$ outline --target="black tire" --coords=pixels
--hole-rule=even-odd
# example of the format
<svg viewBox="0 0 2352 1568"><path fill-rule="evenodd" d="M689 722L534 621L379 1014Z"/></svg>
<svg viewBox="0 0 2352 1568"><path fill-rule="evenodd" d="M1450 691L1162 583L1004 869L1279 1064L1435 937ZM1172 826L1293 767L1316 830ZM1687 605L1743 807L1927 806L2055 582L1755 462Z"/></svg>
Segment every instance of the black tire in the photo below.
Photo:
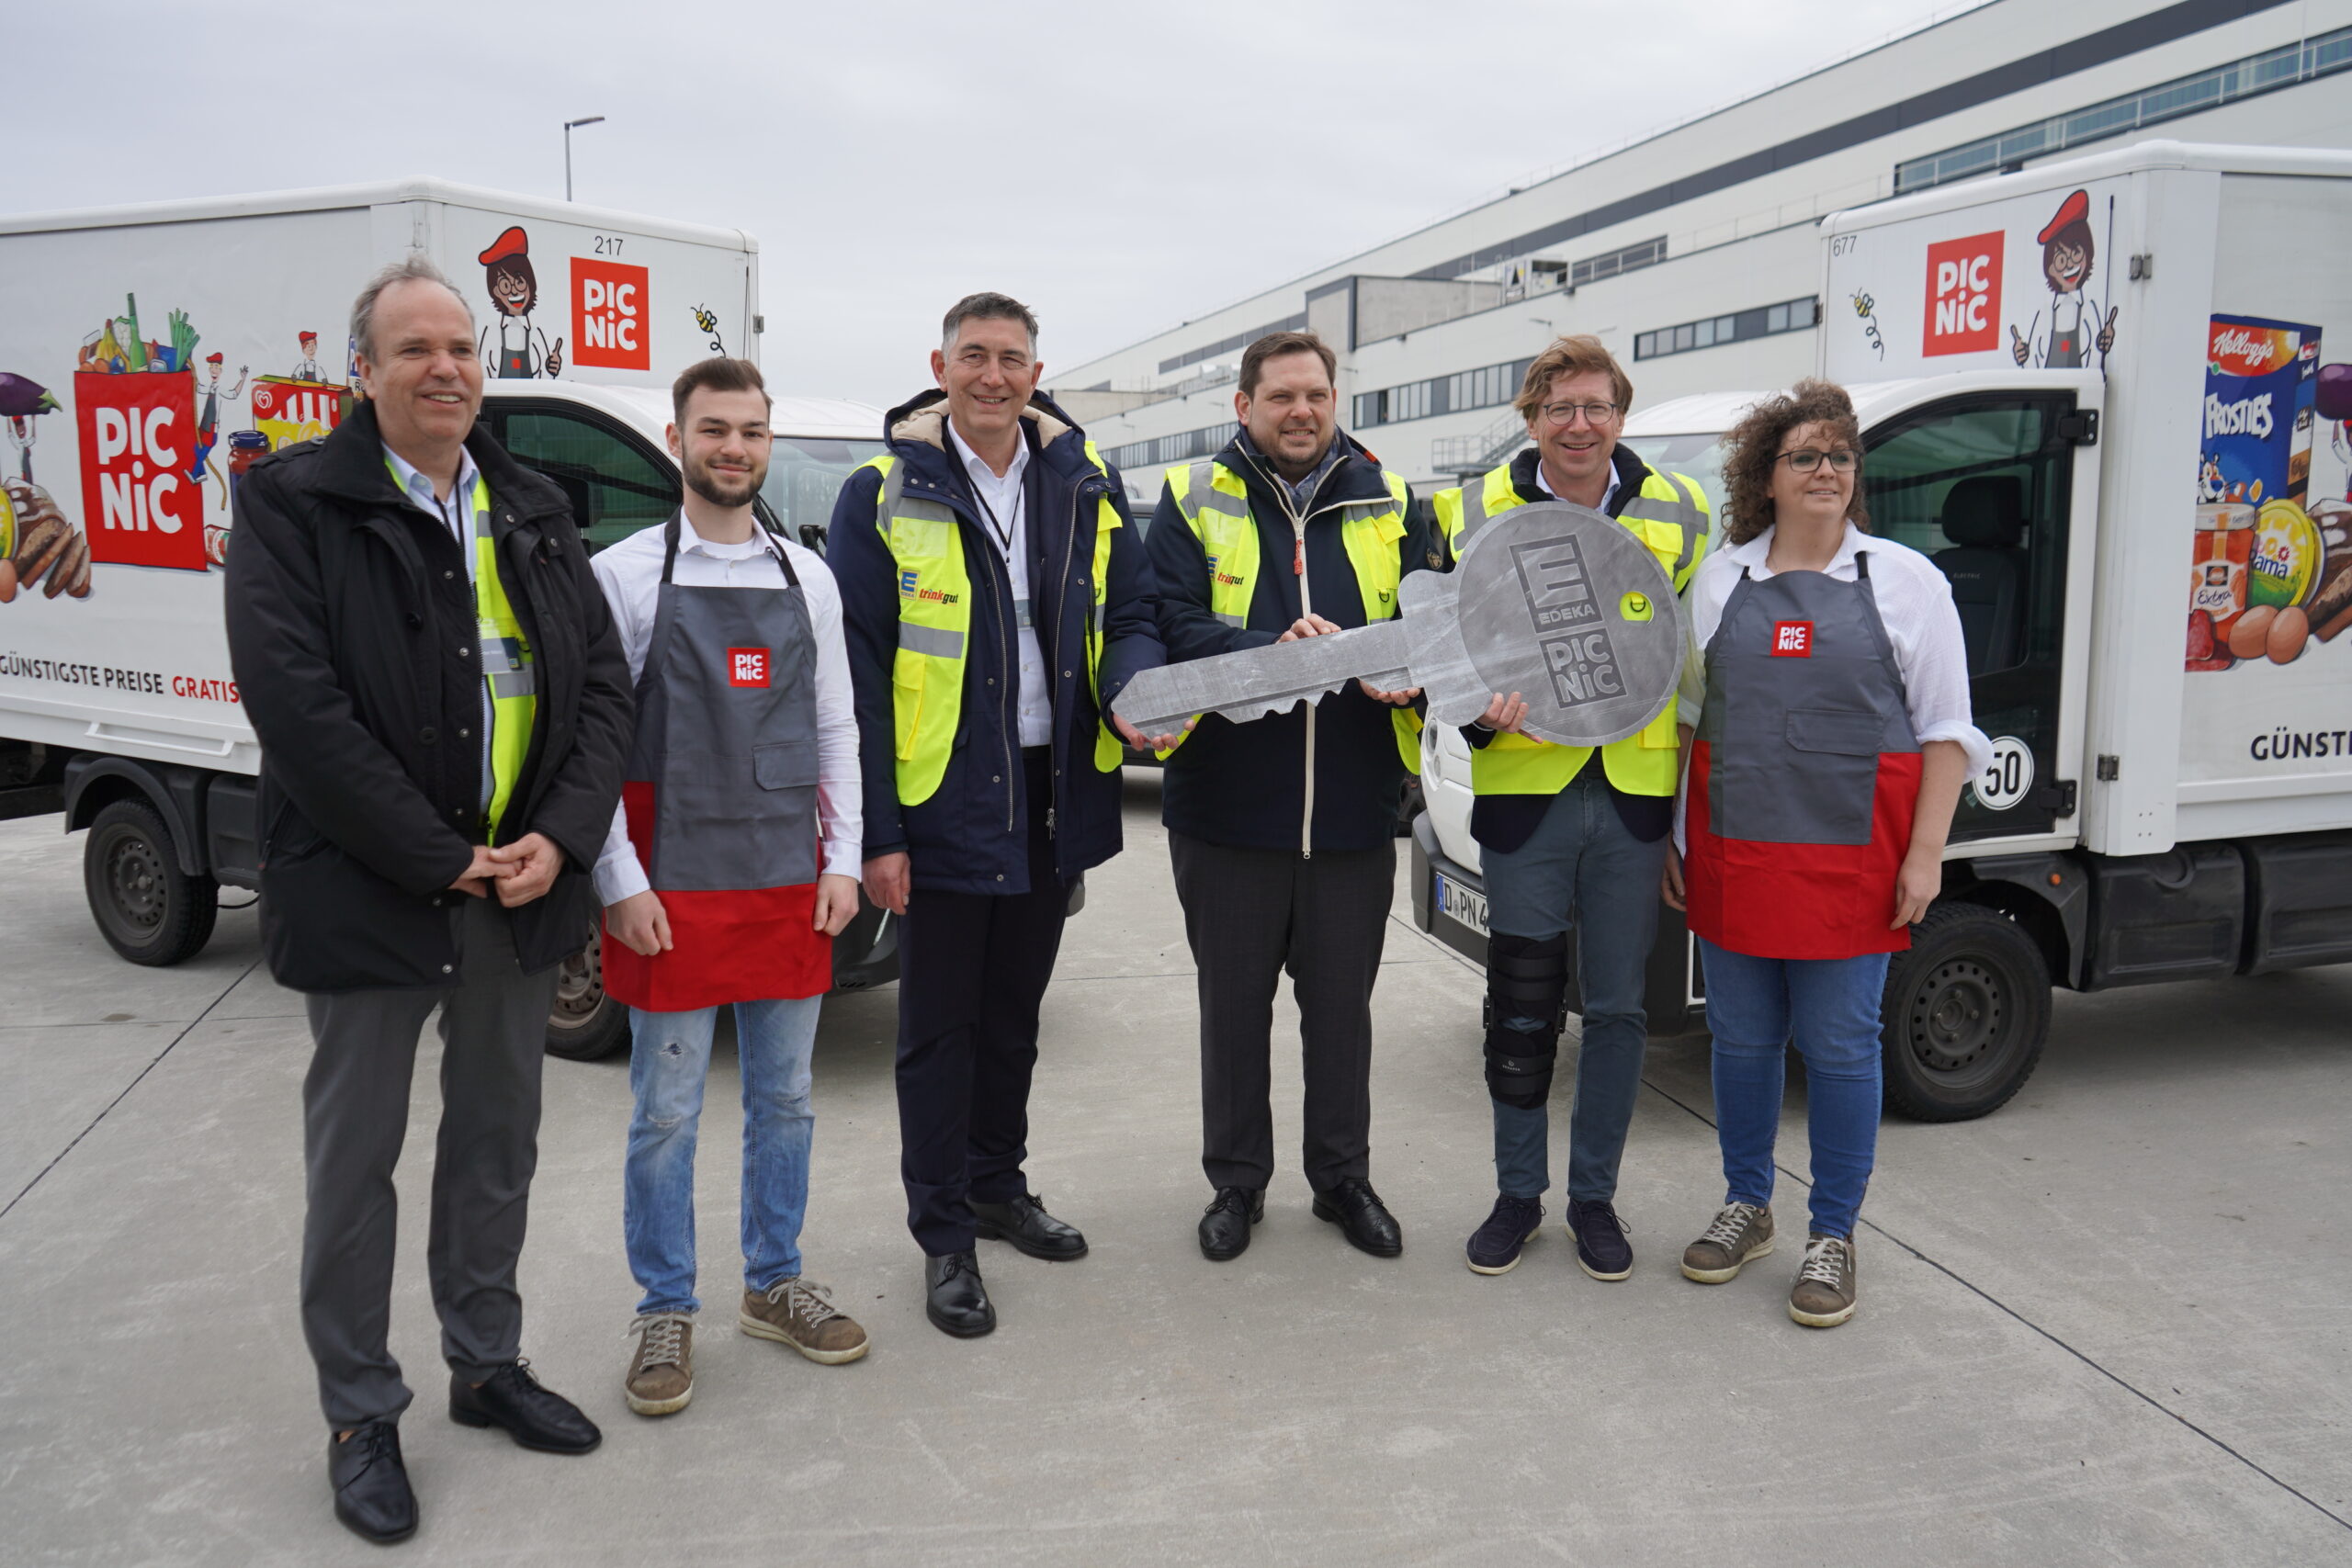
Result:
<svg viewBox="0 0 2352 1568"><path fill-rule="evenodd" d="M219 884L209 875L189 875L180 869L173 838L162 815L143 798L119 798L101 808L92 822L85 847L84 868L86 900L103 938L125 960L146 966L174 966L201 951L216 928Z"/></svg>
<svg viewBox="0 0 2352 1568"><path fill-rule="evenodd" d="M593 940L583 950L563 962L560 969L558 995L547 1026L545 1050L548 1055L566 1059L584 1061L600 1059L626 1047L631 1038L627 1007L605 993L602 984L599 943Z"/></svg>
<svg viewBox="0 0 2352 1568"><path fill-rule="evenodd" d="M2051 979L2045 957L2030 932L1997 909L1963 903L1939 903L1914 930L1911 950L1893 955L1883 1000L1884 1103L1906 1117L1923 1122L1954 1122L1982 1117L1999 1108L2019 1090L2036 1067L2045 1043L2051 1015Z"/></svg>

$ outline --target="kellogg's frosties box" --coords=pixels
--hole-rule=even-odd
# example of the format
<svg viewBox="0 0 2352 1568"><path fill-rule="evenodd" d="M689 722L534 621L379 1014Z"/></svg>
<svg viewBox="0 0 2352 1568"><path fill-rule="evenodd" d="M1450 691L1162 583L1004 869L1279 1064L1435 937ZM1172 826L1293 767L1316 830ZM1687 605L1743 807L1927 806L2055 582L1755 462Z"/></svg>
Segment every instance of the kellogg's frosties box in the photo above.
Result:
<svg viewBox="0 0 2352 1568"><path fill-rule="evenodd" d="M2254 318L2218 315L2211 318L2202 421L2199 502L2241 504L2258 508L2272 499L2301 499L2307 491L2314 423L2312 410L2320 355L2320 328Z"/></svg>

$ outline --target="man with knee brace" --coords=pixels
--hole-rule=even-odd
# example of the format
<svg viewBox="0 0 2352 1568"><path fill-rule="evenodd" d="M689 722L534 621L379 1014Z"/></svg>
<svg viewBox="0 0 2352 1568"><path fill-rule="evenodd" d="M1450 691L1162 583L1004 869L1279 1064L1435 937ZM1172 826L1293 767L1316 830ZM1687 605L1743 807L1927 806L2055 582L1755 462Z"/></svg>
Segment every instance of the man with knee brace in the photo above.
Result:
<svg viewBox="0 0 2352 1568"><path fill-rule="evenodd" d="M1579 1266L1594 1280L1623 1280L1633 1271L1632 1250L1613 1205L1619 1163L1639 1085L1646 1023L1643 1000L1681 744L1672 702L1640 733L1599 749L1555 746L1519 732L1527 707L1518 694L1497 694L1481 720L1464 730L1473 750L1473 836L1479 844L1488 905L1488 990L1485 1007L1485 1070L1493 1107L1498 1197L1466 1247L1468 1267L1483 1275L1508 1272L1541 1224L1549 1179L1547 1105L1565 1021L1569 938L1575 938L1582 1024L1569 1148L1567 1221ZM1515 403L1534 445L1477 480L1437 493L1432 503L1447 549L1454 555L1491 518L1520 505L1556 499L1604 511L1645 541L1680 594L1703 555L1710 515L1703 491L1685 476L1653 470L1617 439L1633 396L1629 378L1597 338L1562 337L1530 365Z"/></svg>

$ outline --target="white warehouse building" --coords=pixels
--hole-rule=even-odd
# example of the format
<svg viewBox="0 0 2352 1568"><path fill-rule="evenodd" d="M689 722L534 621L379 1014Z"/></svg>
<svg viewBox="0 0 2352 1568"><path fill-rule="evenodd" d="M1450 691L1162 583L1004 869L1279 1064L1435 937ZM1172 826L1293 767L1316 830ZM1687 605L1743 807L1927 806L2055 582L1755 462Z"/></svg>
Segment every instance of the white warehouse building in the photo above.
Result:
<svg viewBox="0 0 2352 1568"><path fill-rule="evenodd" d="M1558 333L1594 333L1628 367L1641 406L1691 393L1784 385L1815 370L1823 312L1855 311L1855 300L1822 299L1825 262L1816 226L1825 214L1962 180L1984 179L2149 133L2199 142L2352 147L2352 0L2085 0L2059 8L2038 0L1996 0L1072 368L1055 367L1052 389L1148 507L1168 465L1214 455L1234 434L1232 396L1243 348L1267 331L1311 327L1338 353L1342 423L1421 493L1500 461L1524 441L1524 427L1509 408L1527 362Z"/></svg>

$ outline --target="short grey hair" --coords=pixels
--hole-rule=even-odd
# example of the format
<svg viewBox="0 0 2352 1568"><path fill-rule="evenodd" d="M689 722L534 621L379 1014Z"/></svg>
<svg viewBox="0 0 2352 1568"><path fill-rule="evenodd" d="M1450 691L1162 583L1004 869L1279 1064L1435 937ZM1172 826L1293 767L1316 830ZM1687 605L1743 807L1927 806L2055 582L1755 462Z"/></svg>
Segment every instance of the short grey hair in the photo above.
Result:
<svg viewBox="0 0 2352 1568"><path fill-rule="evenodd" d="M372 362L376 357L372 339L374 313L381 294L391 286L409 280L434 283L449 291L467 311L469 331L476 324L472 307L447 276L422 251L410 251L402 259L386 265L370 279L354 301L350 316L350 337L360 354Z"/></svg>
<svg viewBox="0 0 2352 1568"><path fill-rule="evenodd" d="M1020 321L1026 329L1033 356L1037 349L1038 327L1035 316L1024 304L1002 293L985 291L969 294L951 307L943 321L943 352L954 346L963 322L968 320L1008 320Z"/></svg>

